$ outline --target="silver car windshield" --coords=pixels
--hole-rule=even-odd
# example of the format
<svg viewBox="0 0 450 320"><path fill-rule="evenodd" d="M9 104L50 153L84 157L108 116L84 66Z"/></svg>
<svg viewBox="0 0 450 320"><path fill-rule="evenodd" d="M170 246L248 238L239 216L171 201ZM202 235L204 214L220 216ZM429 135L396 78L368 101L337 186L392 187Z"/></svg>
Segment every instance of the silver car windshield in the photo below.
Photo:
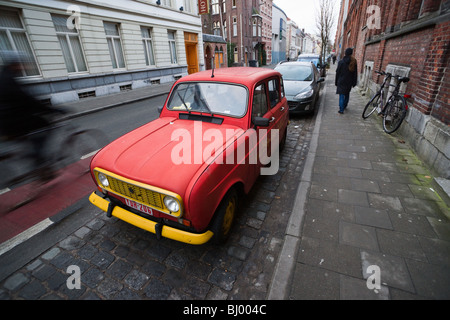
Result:
<svg viewBox="0 0 450 320"><path fill-rule="evenodd" d="M172 92L168 105L169 110L196 112L219 114L236 117L241 117L246 114L248 98L248 90L243 86L225 83L208 83L186 82L177 85Z"/></svg>
<svg viewBox="0 0 450 320"><path fill-rule="evenodd" d="M276 68L276 71L280 72L282 75L284 80L287 81L312 81L312 69L310 66L296 65L281 65Z"/></svg>

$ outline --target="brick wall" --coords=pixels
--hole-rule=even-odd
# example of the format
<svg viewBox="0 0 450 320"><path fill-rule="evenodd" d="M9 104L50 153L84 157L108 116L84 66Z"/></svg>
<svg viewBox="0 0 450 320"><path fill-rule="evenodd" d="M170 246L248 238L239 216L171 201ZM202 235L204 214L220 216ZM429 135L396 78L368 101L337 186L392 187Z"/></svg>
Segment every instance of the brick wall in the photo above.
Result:
<svg viewBox="0 0 450 320"><path fill-rule="evenodd" d="M450 151L446 145L450 145L450 64L449 60L450 52L450 0L353 0L349 5L347 18L339 20L336 48L341 44L341 51L348 47L354 47L361 78L360 84L372 90L383 81L382 77L372 71L377 70L385 70L388 66L392 70L399 70L406 73L411 79L406 88L406 93L411 94L413 99L409 102L410 110L407 122L403 127L409 127L404 133L410 136L430 144L436 152L432 152L434 159L423 159L446 177L450 175L449 171ZM370 5L376 5L380 12L381 22L378 28L370 27L369 19L374 13L367 10ZM437 130L429 128L439 128L439 139L426 134ZM432 150L428 147L417 146L418 150ZM423 152L423 156L427 158L429 152ZM342 18L343 7L340 15Z"/></svg>

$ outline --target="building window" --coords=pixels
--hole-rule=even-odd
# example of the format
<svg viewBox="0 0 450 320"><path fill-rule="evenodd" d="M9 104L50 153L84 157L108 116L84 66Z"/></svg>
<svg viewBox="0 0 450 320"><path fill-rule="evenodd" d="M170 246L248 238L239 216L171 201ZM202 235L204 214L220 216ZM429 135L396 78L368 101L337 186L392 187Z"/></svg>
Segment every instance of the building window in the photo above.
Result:
<svg viewBox="0 0 450 320"><path fill-rule="evenodd" d="M171 64L177 64L177 52L176 50L175 31L168 31L168 35L169 45L170 54Z"/></svg>
<svg viewBox="0 0 450 320"><path fill-rule="evenodd" d="M222 2L223 7L222 5L223 8L222 11L224 13L226 13L226 1L224 0Z"/></svg>
<svg viewBox="0 0 450 320"><path fill-rule="evenodd" d="M219 0L211 0L212 12L212 14L219 14Z"/></svg>
<svg viewBox="0 0 450 320"><path fill-rule="evenodd" d="M236 0L232 0L232 7L235 8L236 6Z"/></svg>
<svg viewBox="0 0 450 320"><path fill-rule="evenodd" d="M213 34L216 35L220 36L221 35L220 28L220 22L213 22Z"/></svg>
<svg viewBox="0 0 450 320"><path fill-rule="evenodd" d="M238 63L239 59L238 53L238 49L236 46L234 49L234 62L237 63Z"/></svg>
<svg viewBox="0 0 450 320"><path fill-rule="evenodd" d="M121 68L125 68L125 62L122 49L119 30L119 25L115 23L108 22L104 22L104 26L109 50L112 63L113 69Z"/></svg>
<svg viewBox="0 0 450 320"><path fill-rule="evenodd" d="M154 66L155 64L154 53L153 49L152 36L152 29L147 27L141 27L141 32L143 44L146 63L147 66Z"/></svg>
<svg viewBox="0 0 450 320"><path fill-rule="evenodd" d="M82 48L78 31L75 26L75 24L70 28L67 27L68 16L56 15L52 15L52 19L55 27L56 32L61 48L67 69L69 73L79 72L83 72L87 71L87 67L84 56ZM72 22L76 22L73 19Z"/></svg>
<svg viewBox="0 0 450 320"><path fill-rule="evenodd" d="M26 59L24 68L22 68L22 76L34 76L40 74L38 67L25 30L20 19L18 12L4 10L0 11L0 51L13 51L22 53L25 55L24 59ZM0 63L2 63L1 58L0 56Z"/></svg>
<svg viewBox="0 0 450 320"><path fill-rule="evenodd" d="M227 38L227 27L226 20L224 20L223 23L224 34L223 37L226 41Z"/></svg>
<svg viewBox="0 0 450 320"><path fill-rule="evenodd" d="M184 0L184 9L187 13L188 12L192 13L192 6L191 1L193 0Z"/></svg>
<svg viewBox="0 0 450 320"><path fill-rule="evenodd" d="M253 20L253 36L256 37L257 35L257 20L255 17Z"/></svg>
<svg viewBox="0 0 450 320"><path fill-rule="evenodd" d="M237 17L233 17L233 36L237 36Z"/></svg>

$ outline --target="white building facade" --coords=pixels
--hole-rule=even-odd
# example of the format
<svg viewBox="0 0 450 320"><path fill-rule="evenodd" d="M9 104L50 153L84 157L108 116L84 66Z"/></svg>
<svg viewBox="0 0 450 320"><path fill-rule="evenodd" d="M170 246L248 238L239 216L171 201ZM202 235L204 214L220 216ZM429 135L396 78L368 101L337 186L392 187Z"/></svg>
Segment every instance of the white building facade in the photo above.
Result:
<svg viewBox="0 0 450 320"><path fill-rule="evenodd" d="M286 50L287 26L287 16L283 10L278 7L273 3L272 10L272 59L271 63L274 64L278 63L287 59Z"/></svg>
<svg viewBox="0 0 450 320"><path fill-rule="evenodd" d="M170 82L190 73L204 69L204 59L200 18L196 0L134 0L58 1L44 0L40 1L26 0L0 1L0 50L13 50L26 52L29 57L27 72L22 79L40 99L56 104L75 101L91 96L99 96L156 84Z"/></svg>

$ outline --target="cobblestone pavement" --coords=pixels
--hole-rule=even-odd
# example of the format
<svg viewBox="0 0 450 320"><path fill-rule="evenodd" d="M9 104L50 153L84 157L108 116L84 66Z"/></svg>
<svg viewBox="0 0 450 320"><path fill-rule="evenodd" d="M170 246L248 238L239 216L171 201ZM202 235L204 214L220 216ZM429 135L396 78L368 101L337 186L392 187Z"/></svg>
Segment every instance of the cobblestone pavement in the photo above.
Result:
<svg viewBox="0 0 450 320"><path fill-rule="evenodd" d="M230 238L224 246L207 245L191 246L166 239L158 240L151 234L115 218L107 218L104 213L92 206L87 222L38 254L0 282L0 300L15 299L153 299L168 300L189 299L212 300L243 299L266 299L270 283L282 244L284 234L307 153L314 123L314 117L291 118L286 146L281 155L279 173L273 176L263 176L258 179L250 194L245 198ZM73 272L68 266L78 266L81 273L80 289L68 289L77 284L71 280ZM32 238L26 246L40 246Z"/></svg>

